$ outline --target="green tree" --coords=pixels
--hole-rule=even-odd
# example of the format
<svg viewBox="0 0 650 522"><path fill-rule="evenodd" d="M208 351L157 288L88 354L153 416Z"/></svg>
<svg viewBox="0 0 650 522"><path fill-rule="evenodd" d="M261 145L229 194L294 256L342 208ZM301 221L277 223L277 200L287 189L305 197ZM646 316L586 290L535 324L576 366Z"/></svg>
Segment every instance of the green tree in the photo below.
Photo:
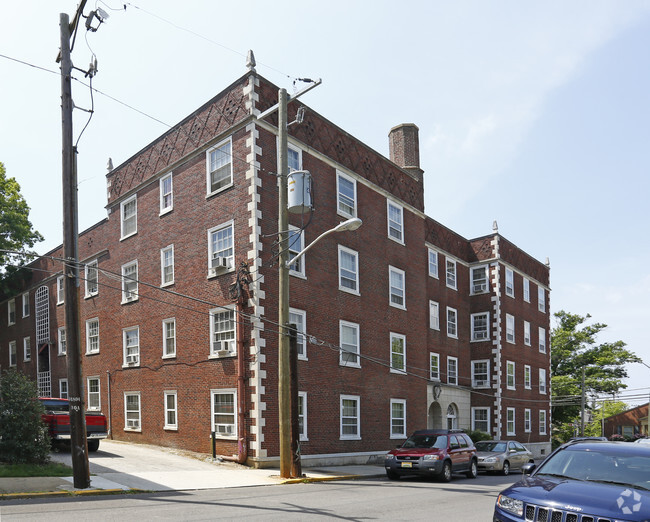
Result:
<svg viewBox="0 0 650 522"><path fill-rule="evenodd" d="M38 393L36 383L23 374L13 369L5 370L0 378L0 460L13 464L24 463L31 463L38 464L45 463L49 460L50 440L47 428L41 419L44 409L38 398Z"/></svg>
<svg viewBox="0 0 650 522"><path fill-rule="evenodd" d="M31 275L25 270L21 270L20 266L30 258L23 254L10 253L12 251L22 251L26 248L30 248L43 239L42 235L34 230L29 219L29 207L20 192L20 186L14 178L7 177L4 164L0 161L0 292L9 296L20 288L20 282Z"/></svg>
<svg viewBox="0 0 650 522"><path fill-rule="evenodd" d="M602 436L602 422L604 418L626 411L629 407L627 404L621 401L605 401L598 407L592 408L592 421L585 425L585 436Z"/></svg>

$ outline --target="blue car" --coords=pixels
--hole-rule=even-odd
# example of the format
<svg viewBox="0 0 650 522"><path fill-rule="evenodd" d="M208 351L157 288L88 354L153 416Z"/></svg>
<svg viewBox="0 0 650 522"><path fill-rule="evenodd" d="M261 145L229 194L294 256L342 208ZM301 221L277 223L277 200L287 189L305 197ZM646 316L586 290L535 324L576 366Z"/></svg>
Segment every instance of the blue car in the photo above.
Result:
<svg viewBox="0 0 650 522"><path fill-rule="evenodd" d="M497 522L523 521L558 522L650 522L650 446L620 442L581 441L566 444L555 450L538 468L533 464L524 465L524 478L500 493L496 502L493 520Z"/></svg>

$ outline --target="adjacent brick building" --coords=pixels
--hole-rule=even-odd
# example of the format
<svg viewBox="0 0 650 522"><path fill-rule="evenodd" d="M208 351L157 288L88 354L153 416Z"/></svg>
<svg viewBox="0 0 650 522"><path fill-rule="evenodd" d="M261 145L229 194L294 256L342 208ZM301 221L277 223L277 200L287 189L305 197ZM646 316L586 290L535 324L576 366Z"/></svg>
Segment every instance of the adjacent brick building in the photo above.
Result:
<svg viewBox="0 0 650 522"><path fill-rule="evenodd" d="M340 461L364 461L393 447L416 428L449 426L487 431L496 438L517 438L541 456L550 449L549 335L549 269L494 231L484 237L468 240L424 214L425 178L419 162L418 127L409 123L390 130L390 161L309 108L302 123L289 126L289 167L312 172L314 212L290 216L292 254L346 218L361 217L364 225L356 231L329 235L291 268L291 321L298 327L301 447L304 464ZM258 120L257 115L278 102L278 89L252 70L164 134L107 174L107 218L79 235L82 360L86 407L103 410L109 417L112 438L210 452L210 433L216 432L218 454L246 454L249 463L262 467L278 459L277 353L278 337L278 250L277 115ZM0 367L14 366L38 380L41 394L67 395L65 333L62 300L62 248L58 248L30 264L32 278L22 293L0 301ZM293 120L302 101L289 103L289 121Z"/></svg>

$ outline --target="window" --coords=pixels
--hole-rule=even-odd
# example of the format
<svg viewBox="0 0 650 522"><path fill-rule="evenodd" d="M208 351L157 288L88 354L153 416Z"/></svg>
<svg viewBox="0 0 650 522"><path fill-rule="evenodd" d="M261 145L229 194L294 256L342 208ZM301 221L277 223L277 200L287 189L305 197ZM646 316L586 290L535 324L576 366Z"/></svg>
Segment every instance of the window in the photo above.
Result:
<svg viewBox="0 0 650 522"><path fill-rule="evenodd" d="M288 259L291 260L304 249L304 232L298 228L290 225L289 227L288 240ZM303 256L289 266L290 272L291 274L305 277L305 270L304 263L305 257Z"/></svg>
<svg viewBox="0 0 650 522"><path fill-rule="evenodd" d="M65 327L62 327L58 328L58 355L66 355L67 351L66 340L66 334Z"/></svg>
<svg viewBox="0 0 650 522"><path fill-rule="evenodd" d="M289 143L287 149L288 155L288 162L289 172L302 170L302 150L290 144Z"/></svg>
<svg viewBox="0 0 650 522"><path fill-rule="evenodd" d="M524 368L524 387L527 389L531 389L531 368L529 365L525 365Z"/></svg>
<svg viewBox="0 0 650 522"><path fill-rule="evenodd" d="M164 412L165 416L164 425L164 429L170 430L174 430L178 429L177 410L177 391L164 391Z"/></svg>
<svg viewBox="0 0 650 522"><path fill-rule="evenodd" d="M440 359L439 354L430 352L430 380L440 380Z"/></svg>
<svg viewBox="0 0 650 522"><path fill-rule="evenodd" d="M306 360L307 358L306 350L307 346L306 331L306 312L301 310L290 308L289 315L289 323L296 325L296 337L298 358Z"/></svg>
<svg viewBox="0 0 650 522"><path fill-rule="evenodd" d="M529 409L525 409L524 412L524 432L529 433L531 432L531 410Z"/></svg>
<svg viewBox="0 0 650 522"><path fill-rule="evenodd" d="M531 346L531 333L530 322L526 321L524 321L524 341L525 345L530 346Z"/></svg>
<svg viewBox="0 0 650 522"><path fill-rule="evenodd" d="M137 260L121 266L122 274L122 304L138 300L138 265Z"/></svg>
<svg viewBox="0 0 650 522"><path fill-rule="evenodd" d="M67 399L68 397L68 380L66 379L59 379L59 398Z"/></svg>
<svg viewBox="0 0 650 522"><path fill-rule="evenodd" d="M163 321L162 324L163 346L163 358L172 358L176 356L176 322L175 318L171 318Z"/></svg>
<svg viewBox="0 0 650 522"><path fill-rule="evenodd" d="M539 352L544 353L546 353L546 332L544 328L540 327L538 331L539 333Z"/></svg>
<svg viewBox="0 0 650 522"><path fill-rule="evenodd" d="M57 305L63 304L64 302L64 276L61 276L57 277Z"/></svg>
<svg viewBox="0 0 650 522"><path fill-rule="evenodd" d="M101 409L100 388L100 381L99 377L87 377L87 410L98 411Z"/></svg>
<svg viewBox="0 0 650 522"><path fill-rule="evenodd" d="M405 272L399 269L389 266L389 275L390 297L389 305L406 310L405 301Z"/></svg>
<svg viewBox="0 0 650 522"><path fill-rule="evenodd" d="M545 296L545 292L544 288L540 287L538 287L538 310L541 312L545 312L546 310Z"/></svg>
<svg viewBox="0 0 650 522"><path fill-rule="evenodd" d="M485 433L490 433L489 425L490 421L489 408L485 407L472 407L472 430L476 430L481 431Z"/></svg>
<svg viewBox="0 0 650 522"><path fill-rule="evenodd" d="M161 256L161 286L165 286L170 285L174 283L174 246L170 245L160 250Z"/></svg>
<svg viewBox="0 0 650 522"><path fill-rule="evenodd" d="M140 392L124 392L125 414L125 430L137 431L141 431L141 419L140 396Z"/></svg>
<svg viewBox="0 0 650 522"><path fill-rule="evenodd" d="M85 265L85 297L89 297L97 295L99 286L98 283L98 260L93 260Z"/></svg>
<svg viewBox="0 0 650 522"><path fill-rule="evenodd" d="M439 307L439 303L433 301L429 301L429 325L430 329L440 330Z"/></svg>
<svg viewBox="0 0 650 522"><path fill-rule="evenodd" d="M477 361L472 361L472 386L476 388L485 388L489 387L489 360L479 360Z"/></svg>
<svg viewBox="0 0 650 522"><path fill-rule="evenodd" d="M14 368L17 364L17 346L16 341L10 341L9 344L9 366Z"/></svg>
<svg viewBox="0 0 650 522"><path fill-rule="evenodd" d="M471 294L477 294L484 293L488 291L488 266L480 266L471 268Z"/></svg>
<svg viewBox="0 0 650 522"><path fill-rule="evenodd" d="M529 279L524 277L523 280L523 297L524 301L529 303L530 301L530 283Z"/></svg>
<svg viewBox="0 0 650 522"><path fill-rule="evenodd" d="M507 408L507 435L515 435L515 408Z"/></svg>
<svg viewBox="0 0 650 522"><path fill-rule="evenodd" d="M235 439L237 435L237 419L235 406L236 404L236 390L212 390L211 395L212 409L211 428L217 437L231 439Z"/></svg>
<svg viewBox="0 0 650 522"><path fill-rule="evenodd" d="M507 296L514 297L514 273L512 269L505 267L505 292Z"/></svg>
<svg viewBox="0 0 650 522"><path fill-rule="evenodd" d="M299 434L299 438L302 442L308 440L307 431L307 392L298 392L298 412Z"/></svg>
<svg viewBox="0 0 650 522"><path fill-rule="evenodd" d="M356 217L356 180L342 173L337 171L338 213L346 217Z"/></svg>
<svg viewBox="0 0 650 522"><path fill-rule="evenodd" d="M360 439L360 400L359 396L340 395L340 439Z"/></svg>
<svg viewBox="0 0 650 522"><path fill-rule="evenodd" d="M507 361L506 370L507 368L506 377L506 383L508 389L515 389L515 362L511 361Z"/></svg>
<svg viewBox="0 0 650 522"><path fill-rule="evenodd" d="M31 361L31 341L30 337L23 338L24 357L24 361L26 362Z"/></svg>
<svg viewBox="0 0 650 522"><path fill-rule="evenodd" d="M456 357L447 357L447 384L458 385L458 361Z"/></svg>
<svg viewBox="0 0 650 522"><path fill-rule="evenodd" d="M401 399L390 399L390 406L391 409L390 414L390 438L406 438L406 401Z"/></svg>
<svg viewBox="0 0 650 522"><path fill-rule="evenodd" d="M231 222L217 226L208 231L208 260L209 276L217 276L217 272L225 268L229 269L234 267L234 224Z"/></svg>
<svg viewBox="0 0 650 522"><path fill-rule="evenodd" d="M388 230L388 237L402 244L404 243L403 218L403 207L389 200L387 202Z"/></svg>
<svg viewBox="0 0 650 522"><path fill-rule="evenodd" d="M457 312L454 308L447 307L447 335L450 337L457 338Z"/></svg>
<svg viewBox="0 0 650 522"><path fill-rule="evenodd" d="M136 195L134 195L121 203L121 240L137 233L137 202Z"/></svg>
<svg viewBox="0 0 650 522"><path fill-rule="evenodd" d="M390 334L391 352L391 372L405 373L406 369L405 359L406 339L404 335L393 333Z"/></svg>
<svg viewBox="0 0 650 522"><path fill-rule="evenodd" d="M428 268L429 276L433 277L438 278L438 253L430 248L428 250Z"/></svg>
<svg viewBox="0 0 650 522"><path fill-rule="evenodd" d="M506 314L506 341L510 343L515 343L515 321L514 316L510 315L511 314Z"/></svg>
<svg viewBox="0 0 650 522"><path fill-rule="evenodd" d="M99 326L99 318L95 318L86 321L86 354L94 354L99 353L100 349Z"/></svg>
<svg viewBox="0 0 650 522"><path fill-rule="evenodd" d="M360 367L360 360L359 356L360 352L359 339L359 328L358 324L340 321L340 365L347 366Z"/></svg>
<svg viewBox="0 0 650 522"><path fill-rule="evenodd" d="M123 350L124 360L123 364L129 366L139 365L140 361L139 338L139 327L133 327L123 330Z"/></svg>
<svg viewBox="0 0 650 522"><path fill-rule="evenodd" d="M546 370L541 368L539 370L539 393L542 394L546 394Z"/></svg>
<svg viewBox="0 0 650 522"><path fill-rule="evenodd" d="M235 314L234 310L219 308L210 311L210 336L211 340L210 357L232 356L236 354L236 334L235 329L236 327Z"/></svg>
<svg viewBox="0 0 650 522"><path fill-rule="evenodd" d="M173 194L172 177L172 173L169 174L161 178L159 183L160 191L160 213L161 215L170 211L173 210Z"/></svg>
<svg viewBox="0 0 650 522"><path fill-rule="evenodd" d="M547 412L544 410L540 410L539 413L539 434L541 435L545 435L547 431L546 425L547 419Z"/></svg>
<svg viewBox="0 0 650 522"><path fill-rule="evenodd" d="M22 296L22 314L23 318L28 317L30 314L30 306L29 293L24 293Z"/></svg>
<svg viewBox="0 0 650 522"><path fill-rule="evenodd" d="M471 314L471 341L481 341L489 339L489 312L482 312L484 313Z"/></svg>
<svg viewBox="0 0 650 522"><path fill-rule="evenodd" d="M212 195L232 185L233 184L232 171L232 155L231 150L232 146L229 138L215 147L207 151L207 194Z"/></svg>
<svg viewBox="0 0 650 522"><path fill-rule="evenodd" d="M456 261L448 259L446 261L446 285L453 289L457 289L456 270Z"/></svg>
<svg viewBox="0 0 650 522"><path fill-rule="evenodd" d="M359 292L358 277L358 253L343 246L339 245L338 249L339 259L339 289L348 292L358 294Z"/></svg>

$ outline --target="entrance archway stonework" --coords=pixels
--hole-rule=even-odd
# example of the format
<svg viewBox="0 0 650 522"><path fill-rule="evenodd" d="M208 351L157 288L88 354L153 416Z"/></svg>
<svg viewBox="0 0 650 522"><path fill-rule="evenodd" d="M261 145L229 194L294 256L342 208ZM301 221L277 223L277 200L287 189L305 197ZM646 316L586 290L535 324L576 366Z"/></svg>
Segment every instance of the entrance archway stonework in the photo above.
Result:
<svg viewBox="0 0 650 522"><path fill-rule="evenodd" d="M448 418L447 413L451 405L457 414L455 419L457 428L467 430L471 430L471 395L469 390L454 386L448 386L443 384L437 385L439 392L434 392L434 385L430 384L427 390L427 410L428 414L427 427L431 429L446 429L448 426Z"/></svg>

